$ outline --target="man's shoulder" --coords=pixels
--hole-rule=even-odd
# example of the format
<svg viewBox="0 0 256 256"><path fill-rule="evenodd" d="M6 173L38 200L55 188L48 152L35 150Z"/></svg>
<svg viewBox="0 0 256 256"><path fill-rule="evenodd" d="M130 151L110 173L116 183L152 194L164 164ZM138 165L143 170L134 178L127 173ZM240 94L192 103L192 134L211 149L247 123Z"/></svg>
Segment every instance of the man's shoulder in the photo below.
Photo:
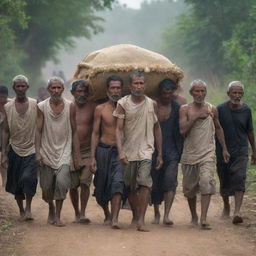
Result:
<svg viewBox="0 0 256 256"><path fill-rule="evenodd" d="M9 109L10 107L14 105L15 101L15 98L13 98L9 100L4 106L5 109Z"/></svg>

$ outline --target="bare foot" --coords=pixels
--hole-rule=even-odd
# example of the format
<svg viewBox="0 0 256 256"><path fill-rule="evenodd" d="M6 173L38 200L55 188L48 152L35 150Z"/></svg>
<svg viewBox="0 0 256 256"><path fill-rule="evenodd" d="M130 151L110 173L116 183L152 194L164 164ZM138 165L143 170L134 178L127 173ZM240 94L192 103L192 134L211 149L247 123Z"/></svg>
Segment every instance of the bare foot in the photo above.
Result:
<svg viewBox="0 0 256 256"><path fill-rule="evenodd" d="M80 217L79 221L77 222L84 224L90 224L91 222L92 221L88 218L84 217Z"/></svg>
<svg viewBox="0 0 256 256"><path fill-rule="evenodd" d="M31 212L26 212L24 216L24 220L27 221L31 221L35 219L33 218Z"/></svg>
<svg viewBox="0 0 256 256"><path fill-rule="evenodd" d="M243 223L243 218L241 216L237 215L236 214L233 218L232 223L236 225L237 224Z"/></svg>
<svg viewBox="0 0 256 256"><path fill-rule="evenodd" d="M173 221L168 218L164 218L163 221L163 225L170 226L174 224Z"/></svg>
<svg viewBox="0 0 256 256"><path fill-rule="evenodd" d="M112 221L111 227L113 228L111 229L121 229L117 221Z"/></svg>
<svg viewBox="0 0 256 256"><path fill-rule="evenodd" d="M221 217L223 219L231 218L230 217L230 207L224 207Z"/></svg>
<svg viewBox="0 0 256 256"><path fill-rule="evenodd" d="M159 224L160 222L160 215L155 215L155 216L152 222L150 223L153 224Z"/></svg>
<svg viewBox="0 0 256 256"><path fill-rule="evenodd" d="M149 230L145 228L145 225L139 225L138 223L137 227L137 231L144 232L149 232Z"/></svg>
<svg viewBox="0 0 256 256"><path fill-rule="evenodd" d="M62 227L67 226L60 220L55 220L54 225L57 227Z"/></svg>
<svg viewBox="0 0 256 256"><path fill-rule="evenodd" d="M108 217L107 219L104 219L104 223L102 223L106 226L107 226L111 225L111 221Z"/></svg>
<svg viewBox="0 0 256 256"><path fill-rule="evenodd" d="M196 225L197 227L198 223L198 217L196 216L197 217L192 217L191 222L189 222L193 225Z"/></svg>
<svg viewBox="0 0 256 256"><path fill-rule="evenodd" d="M20 212L20 216L18 220L20 221L24 221L25 219L25 212Z"/></svg>
<svg viewBox="0 0 256 256"><path fill-rule="evenodd" d="M205 221L201 221L200 223L201 227L201 229L206 230L211 230L212 228L211 229L210 224Z"/></svg>
<svg viewBox="0 0 256 256"><path fill-rule="evenodd" d="M74 220L73 223L79 223L80 219L80 216L78 215L76 215Z"/></svg>

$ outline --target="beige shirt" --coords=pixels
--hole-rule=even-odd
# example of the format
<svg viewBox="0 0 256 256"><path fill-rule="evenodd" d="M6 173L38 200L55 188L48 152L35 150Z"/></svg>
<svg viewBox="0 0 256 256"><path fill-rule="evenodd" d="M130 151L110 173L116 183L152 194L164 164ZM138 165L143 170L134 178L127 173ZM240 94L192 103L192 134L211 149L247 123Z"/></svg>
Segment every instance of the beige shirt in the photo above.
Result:
<svg viewBox="0 0 256 256"><path fill-rule="evenodd" d="M119 100L118 103L122 106L125 111L124 119L125 119L124 129L124 133L123 150L127 157L129 161L139 161L148 159L151 160L154 149L154 124L158 121L157 117L155 113L154 107L153 100L145 96L145 100L139 104L135 104L131 99L131 95L128 95ZM115 110L113 116L120 117Z"/></svg>
<svg viewBox="0 0 256 256"><path fill-rule="evenodd" d="M36 99L28 98L28 110L23 114L19 114L16 109L15 102L15 98L9 101L4 107L5 107L10 134L10 144L15 153L22 157L24 157L35 153L35 133L36 129L37 109L37 104Z"/></svg>
<svg viewBox="0 0 256 256"><path fill-rule="evenodd" d="M52 111L49 100L49 98L38 104L39 109L43 112L44 118L44 123L42 133L41 143L41 147L40 151L44 164L54 169L58 169L65 164L70 165L72 148L72 132L70 120L70 106L71 102L63 98L64 104L64 108L62 112L57 115Z"/></svg>
<svg viewBox="0 0 256 256"><path fill-rule="evenodd" d="M206 119L199 119L195 122L193 126L185 138L182 156L181 161L182 164L188 164L193 165L201 162L212 161L216 161L215 146L215 128L213 118L210 114ZM210 111L212 111L212 107L208 102Z"/></svg>

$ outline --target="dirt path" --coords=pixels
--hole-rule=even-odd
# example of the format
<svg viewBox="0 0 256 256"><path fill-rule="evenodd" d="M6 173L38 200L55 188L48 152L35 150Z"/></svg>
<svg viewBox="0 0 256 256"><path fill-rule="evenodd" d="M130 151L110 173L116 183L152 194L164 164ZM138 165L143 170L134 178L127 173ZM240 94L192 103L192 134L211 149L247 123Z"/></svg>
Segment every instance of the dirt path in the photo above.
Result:
<svg viewBox="0 0 256 256"><path fill-rule="evenodd" d="M35 220L29 223L20 223L14 220L17 217L12 217L22 233L22 237L20 242L16 244L16 253L11 255L22 256L74 256L79 255L101 256L99 255L110 256L185 256L250 256L255 255L255 244L249 242L246 235L246 230L249 220L246 220L244 224L238 227L231 224L230 221L224 221L219 219L220 207L219 196L214 196L210 206L209 221L214 229L210 231L204 231L197 228L192 228L188 223L190 218L186 201L179 190L173 206L172 215L175 225L170 228L159 225L147 224L151 231L148 233L141 233L136 231L129 225L131 218L131 213L127 210L122 210L120 214L120 219L123 229L119 230L113 230L106 226L102 225L103 216L101 209L97 206L94 198L90 198L88 208L88 217L92 220L92 224L86 225L72 223L73 219L73 210L69 199L65 200L63 211L63 219L68 225L63 228L59 228L52 226L46 224L47 210L47 205L40 199L40 188L33 202L33 213ZM153 215L153 208L149 207L147 213L147 223L150 223ZM13 204L12 196L6 194L5 201L9 204Z"/></svg>

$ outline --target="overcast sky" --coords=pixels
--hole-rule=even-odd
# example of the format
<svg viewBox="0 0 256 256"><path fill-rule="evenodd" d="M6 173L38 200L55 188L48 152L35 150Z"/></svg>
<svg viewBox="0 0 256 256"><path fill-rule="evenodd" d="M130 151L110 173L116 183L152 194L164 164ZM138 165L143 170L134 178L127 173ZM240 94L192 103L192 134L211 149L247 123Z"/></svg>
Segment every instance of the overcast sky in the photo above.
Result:
<svg viewBox="0 0 256 256"><path fill-rule="evenodd" d="M118 0L120 3L125 4L129 7L131 8L138 9L140 8L140 4L146 0Z"/></svg>

